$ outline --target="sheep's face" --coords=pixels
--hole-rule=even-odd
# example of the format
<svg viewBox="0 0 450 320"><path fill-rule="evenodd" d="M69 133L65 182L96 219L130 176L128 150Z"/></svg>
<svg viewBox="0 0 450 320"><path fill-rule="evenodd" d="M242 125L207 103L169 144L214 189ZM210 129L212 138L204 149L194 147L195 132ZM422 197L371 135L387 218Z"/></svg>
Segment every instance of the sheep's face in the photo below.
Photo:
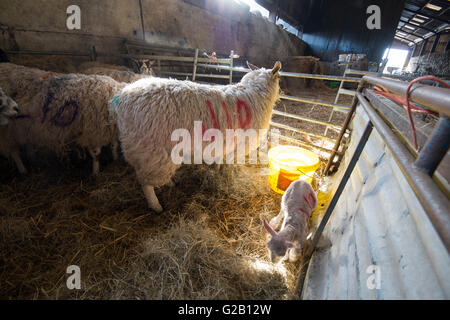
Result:
<svg viewBox="0 0 450 320"><path fill-rule="evenodd" d="M293 248L294 244L288 241L282 236L276 232L268 222L264 219L264 226L269 234L272 236L271 240L267 244L268 249L270 258L272 263L276 263L280 262L285 255L288 248Z"/></svg>
<svg viewBox="0 0 450 320"><path fill-rule="evenodd" d="M286 252L289 247L290 242L288 242L283 238L277 235L278 236L273 236L269 242L267 244L268 249L270 258L272 263L277 263L281 261L286 254Z"/></svg>
<svg viewBox="0 0 450 320"><path fill-rule="evenodd" d="M8 122L9 118L15 117L18 114L19 110L17 104L0 89L0 125L6 125Z"/></svg>

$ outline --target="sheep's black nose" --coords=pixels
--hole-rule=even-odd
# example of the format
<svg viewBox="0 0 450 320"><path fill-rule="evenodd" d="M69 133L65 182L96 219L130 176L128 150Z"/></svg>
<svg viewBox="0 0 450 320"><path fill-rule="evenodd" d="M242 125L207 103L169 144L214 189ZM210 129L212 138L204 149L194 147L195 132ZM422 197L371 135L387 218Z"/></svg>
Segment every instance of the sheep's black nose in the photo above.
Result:
<svg viewBox="0 0 450 320"><path fill-rule="evenodd" d="M19 113L19 108L16 106L14 106L13 109L15 112Z"/></svg>

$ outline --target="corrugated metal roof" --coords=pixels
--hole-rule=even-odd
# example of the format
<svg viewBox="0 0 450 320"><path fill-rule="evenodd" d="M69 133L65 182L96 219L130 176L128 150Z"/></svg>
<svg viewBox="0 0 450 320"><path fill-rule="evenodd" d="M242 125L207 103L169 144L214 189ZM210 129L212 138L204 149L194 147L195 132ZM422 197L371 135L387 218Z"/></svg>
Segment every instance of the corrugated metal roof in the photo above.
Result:
<svg viewBox="0 0 450 320"><path fill-rule="evenodd" d="M450 299L450 257L417 198L380 136L375 128L325 229L324 235L328 237L333 244L331 248L314 253L306 279L302 299ZM352 139L346 155L346 166L369 119L362 108L358 108L353 123ZM372 273L376 267L380 286L371 290L371 285L378 278Z"/></svg>

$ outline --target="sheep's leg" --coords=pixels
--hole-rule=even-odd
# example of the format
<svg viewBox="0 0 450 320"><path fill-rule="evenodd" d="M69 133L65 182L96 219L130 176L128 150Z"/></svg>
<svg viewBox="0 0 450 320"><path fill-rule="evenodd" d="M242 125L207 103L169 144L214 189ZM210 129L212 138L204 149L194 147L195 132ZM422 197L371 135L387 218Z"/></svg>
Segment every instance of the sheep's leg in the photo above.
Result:
<svg viewBox="0 0 450 320"><path fill-rule="evenodd" d="M113 160L116 161L118 159L119 155L119 142L117 141L113 141L111 145L112 150Z"/></svg>
<svg viewBox="0 0 450 320"><path fill-rule="evenodd" d="M11 157L15 163L20 174L27 174L27 171L22 161L18 151L14 151L12 152L11 153Z"/></svg>
<svg viewBox="0 0 450 320"><path fill-rule="evenodd" d="M270 220L270 224L274 230L278 230L280 228L282 221L284 217L284 214L283 210L280 210L279 214L275 217Z"/></svg>
<svg viewBox="0 0 450 320"><path fill-rule="evenodd" d="M88 149L91 156L93 160L92 175L95 176L99 173L99 157L101 152L101 148L99 147L91 149L91 148Z"/></svg>
<svg viewBox="0 0 450 320"><path fill-rule="evenodd" d="M149 185L146 185L142 187L147 200L148 204L149 207L158 213L162 212L164 210L163 209L159 202L154 190L154 187Z"/></svg>

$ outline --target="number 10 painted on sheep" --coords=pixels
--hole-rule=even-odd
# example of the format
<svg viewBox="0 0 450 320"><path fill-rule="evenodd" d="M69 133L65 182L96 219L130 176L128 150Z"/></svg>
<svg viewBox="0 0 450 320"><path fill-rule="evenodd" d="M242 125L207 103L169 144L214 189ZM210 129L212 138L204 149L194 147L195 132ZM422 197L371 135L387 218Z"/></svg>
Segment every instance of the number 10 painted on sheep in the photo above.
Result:
<svg viewBox="0 0 450 320"><path fill-rule="evenodd" d="M225 129L225 138L220 130L215 112L211 102L207 99L205 103L209 112L213 126L213 128L207 129L205 124L201 121L194 121L194 136L193 141L189 130L182 128L173 131L171 137L171 142L178 142L171 151L171 158L174 164L178 165L183 164L200 164L204 163L209 164L223 164L225 159L225 164L245 164L245 157L249 154L249 164L257 164L257 150L259 145L259 159L261 164L268 164L267 151L268 129L262 129L256 130L248 127L252 117L250 109L245 101L238 99L236 103L236 111L239 129L234 130L228 107L223 100L221 104L226 116L228 129ZM274 135L276 141L272 140L272 145L278 145L278 136ZM204 142L212 142L203 148ZM245 118L242 118L242 110L244 110ZM236 149L236 162L233 154ZM192 155L192 144L194 151Z"/></svg>

